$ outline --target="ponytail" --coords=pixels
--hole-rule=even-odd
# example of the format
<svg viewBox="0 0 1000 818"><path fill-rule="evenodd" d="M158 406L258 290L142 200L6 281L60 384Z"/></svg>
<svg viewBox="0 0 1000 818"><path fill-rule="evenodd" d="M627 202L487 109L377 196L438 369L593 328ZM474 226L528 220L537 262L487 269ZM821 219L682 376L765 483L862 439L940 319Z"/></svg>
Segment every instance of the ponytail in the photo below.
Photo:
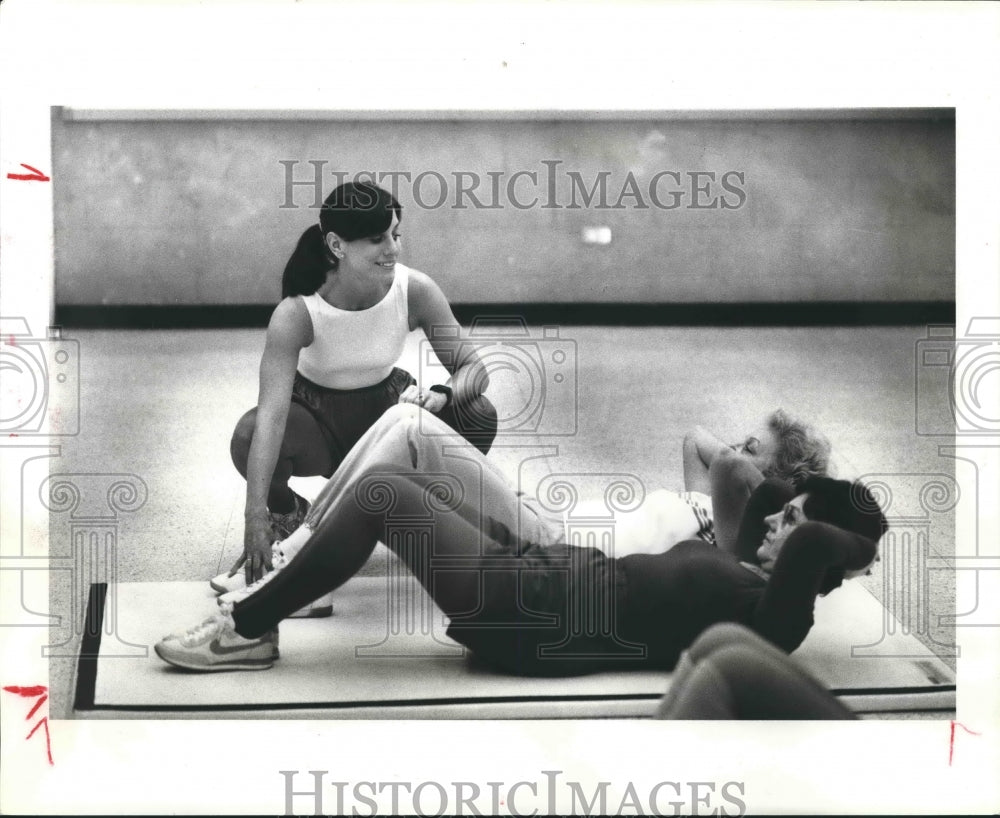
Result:
<svg viewBox="0 0 1000 818"><path fill-rule="evenodd" d="M325 241L325 234L332 232L346 242L379 235L389 228L394 212L398 220L402 218L402 207L391 193L366 182L348 182L337 187L325 200L319 214L319 224L313 224L302 234L282 274L282 297L313 294L324 284L328 271L337 269L337 259L330 254Z"/></svg>
<svg viewBox="0 0 1000 818"><path fill-rule="evenodd" d="M292 254L285 266L282 276L282 298L299 295L312 295L324 284L328 271L336 267L335 260L328 255L322 231L318 224L313 224L300 237Z"/></svg>

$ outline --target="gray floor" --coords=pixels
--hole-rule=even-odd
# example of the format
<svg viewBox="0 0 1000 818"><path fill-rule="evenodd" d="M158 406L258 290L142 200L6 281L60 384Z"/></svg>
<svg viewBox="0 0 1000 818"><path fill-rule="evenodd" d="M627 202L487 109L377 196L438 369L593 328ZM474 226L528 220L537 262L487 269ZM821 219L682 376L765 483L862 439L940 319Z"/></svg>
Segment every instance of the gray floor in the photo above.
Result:
<svg viewBox="0 0 1000 818"><path fill-rule="evenodd" d="M907 628L954 668L953 629L938 623L939 616L954 614L954 572L945 569L954 553L955 461L938 453L946 438L917 435L914 418L918 402L944 397L918 393L915 380L916 342L926 336L926 327L808 329L630 328L561 328L559 340L576 367L564 369L562 406L576 406L576 433L557 437L539 433L506 435L503 445L551 447L544 464L551 472L632 474L649 487L682 487L681 444L684 431L697 422L736 440L776 407L813 419L832 439L840 477L866 476L889 503L895 533L873 575L861 580ZM243 482L230 463L227 444L234 423L255 401L263 330L157 331L67 331L80 345L81 377L80 434L65 439L49 466L104 509L89 515L54 503L49 523L52 556L89 563L92 581L191 581L209 577L236 558L242 536ZM62 618L50 641L68 655L79 641L83 606L69 570L52 576L50 610ZM51 660L52 718L71 718L74 661L69 656ZM526 399L522 376L500 369L489 394L509 418ZM413 338L404 362L418 366L418 338ZM497 450L500 461L514 464L515 449ZM548 354L542 343L529 353Z"/></svg>

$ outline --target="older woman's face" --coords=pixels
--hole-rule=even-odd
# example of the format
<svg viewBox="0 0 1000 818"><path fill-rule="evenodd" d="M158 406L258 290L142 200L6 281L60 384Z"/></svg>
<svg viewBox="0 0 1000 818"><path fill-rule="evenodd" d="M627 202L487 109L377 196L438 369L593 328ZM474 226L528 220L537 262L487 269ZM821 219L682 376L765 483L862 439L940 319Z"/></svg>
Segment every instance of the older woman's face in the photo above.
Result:
<svg viewBox="0 0 1000 818"><path fill-rule="evenodd" d="M742 443L735 447L739 453L749 458L762 473L768 474L775 464L779 448L779 441L773 430L768 427L764 427L759 430L747 436Z"/></svg>

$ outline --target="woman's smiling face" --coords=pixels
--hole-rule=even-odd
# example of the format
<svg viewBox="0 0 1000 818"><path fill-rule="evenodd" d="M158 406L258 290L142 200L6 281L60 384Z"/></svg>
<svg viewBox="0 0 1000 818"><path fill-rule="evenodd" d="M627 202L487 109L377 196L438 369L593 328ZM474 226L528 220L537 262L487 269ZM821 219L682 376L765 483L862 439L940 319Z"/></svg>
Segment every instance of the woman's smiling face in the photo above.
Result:
<svg viewBox="0 0 1000 818"><path fill-rule="evenodd" d="M401 235L399 231L399 219L394 212L390 225L384 232L375 236L362 238L352 241L344 241L332 233L327 233L327 241L332 252L339 257L338 271L343 272L349 271L365 276L381 277L387 275L393 275L401 246Z"/></svg>

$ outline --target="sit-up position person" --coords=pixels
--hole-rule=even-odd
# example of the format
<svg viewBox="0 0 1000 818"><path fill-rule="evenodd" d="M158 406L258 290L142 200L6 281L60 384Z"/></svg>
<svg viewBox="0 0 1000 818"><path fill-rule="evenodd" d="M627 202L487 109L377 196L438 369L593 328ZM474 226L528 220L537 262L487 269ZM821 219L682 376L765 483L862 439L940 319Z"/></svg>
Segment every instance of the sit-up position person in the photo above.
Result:
<svg viewBox="0 0 1000 818"><path fill-rule="evenodd" d="M798 488L808 477L828 475L831 447L827 438L810 425L778 408L767 417L761 429L747 435L741 443L728 445L700 426L687 433L683 441L683 461L685 490L681 492L664 488L649 492L638 507L623 513L615 513L613 551L602 543L597 544L611 556L624 556L634 553L661 553L681 541L697 537L715 545L717 524L722 531L723 547L731 547L746 502L753 490L767 478L779 478ZM573 510L576 516L606 516L609 510L601 503L584 501ZM727 475L727 481L713 487L710 467L719 460L731 461L723 469ZM550 522L558 525L560 521L548 514Z"/></svg>
<svg viewBox="0 0 1000 818"><path fill-rule="evenodd" d="M683 467L685 492L676 496L693 507L703 523L697 535L709 542L714 542L717 525L734 537L743 507L752 491L767 478L779 478L798 490L809 477L829 475L831 447L827 438L811 425L778 408L768 416L760 429L745 436L741 443L726 444L718 437L701 426L696 427L685 435L683 442ZM710 470L715 460L735 457L744 459L746 465L741 468L742 482L731 481L721 502L716 509ZM663 549L651 548L650 553Z"/></svg>
<svg viewBox="0 0 1000 818"><path fill-rule="evenodd" d="M709 493L710 485L709 469L716 458L736 452L751 461L761 474L761 479L773 477L783 479L797 489L811 476L827 476L830 465L831 446L826 437L812 426L778 408L769 415L763 428L747 436L741 443L727 444L703 427L697 426L685 436L683 443L683 458L685 490Z"/></svg>
<svg viewBox="0 0 1000 818"><path fill-rule="evenodd" d="M815 597L839 587L846 573L870 565L887 522L874 499L864 486L826 478L807 479L799 492L772 478L759 485L747 501L735 539L715 547L701 540L688 540L663 553L611 557L597 550L566 545L545 528L536 513L475 448L458 442L446 465L425 459L421 439L448 431L438 419L409 405L390 409L353 450L317 499L301 528L281 545L288 562L221 605L221 612L183 634L171 635L156 645L157 654L171 664L196 670L269 668L277 657L277 623L310 601L342 585L358 571L381 539L406 565L450 620L449 635L486 661L512 674L568 675L608 668L673 667L681 651L711 624L728 621L743 623L787 652L802 643L812 624ZM744 458L720 458L712 467L713 489L743 480ZM395 520L417 517L431 525L433 536L425 540L388 536Z"/></svg>

